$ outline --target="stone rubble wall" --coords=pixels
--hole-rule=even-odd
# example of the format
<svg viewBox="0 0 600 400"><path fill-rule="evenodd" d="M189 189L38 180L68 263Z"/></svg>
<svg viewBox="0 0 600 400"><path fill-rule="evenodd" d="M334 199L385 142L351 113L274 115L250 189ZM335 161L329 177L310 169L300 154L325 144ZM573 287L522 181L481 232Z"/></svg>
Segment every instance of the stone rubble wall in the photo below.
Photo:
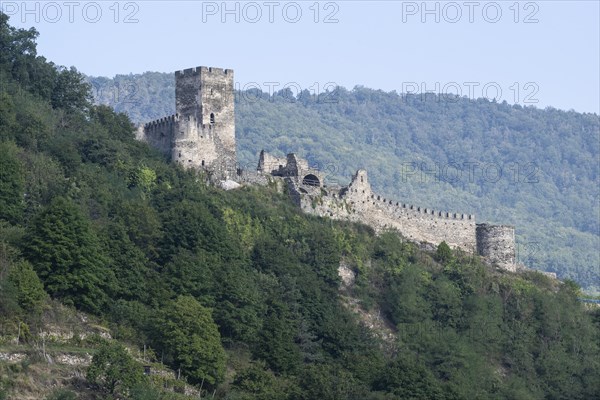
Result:
<svg viewBox="0 0 600 400"><path fill-rule="evenodd" d="M473 215L442 212L393 201L376 194L372 191L368 182L366 170L359 170L348 187L335 190L324 188L319 195L302 192L302 188L297 186L297 182L290 179L290 183L296 186L290 191L295 202L306 212L320 216L363 223L372 227L377 231L392 229L398 230L401 234L412 241L432 243L436 245L444 241L450 246L474 253L476 249L475 231L477 226Z"/></svg>
<svg viewBox="0 0 600 400"><path fill-rule="evenodd" d="M477 253L486 259L489 263L497 265L504 269L516 272L517 268L515 257L516 252L515 245L515 231L513 226L503 225L492 225L483 223L477 225L476 231Z"/></svg>
<svg viewBox="0 0 600 400"><path fill-rule="evenodd" d="M276 181L287 186L292 201L308 213L331 218L365 223L380 232L387 229L396 230L411 241L437 245L443 241L452 247L479 254L488 262L515 271L515 253L514 227L483 224L477 225L474 215L444 212L393 201L373 192L365 170L358 170L347 187L327 188L324 184L324 175L305 160L292 153L288 154L285 159L261 151L257 171L245 171L238 167L236 154L233 70L205 66L176 71L176 114L146 124L136 132L136 137L148 143L185 168L201 169L207 172L210 180L214 183L234 187L228 182L234 181L243 185L267 185Z"/></svg>
<svg viewBox="0 0 600 400"><path fill-rule="evenodd" d="M262 150L259 156L258 172L259 171L270 174L274 171L276 171L284 167L287 163L287 159L274 156Z"/></svg>
<svg viewBox="0 0 600 400"><path fill-rule="evenodd" d="M136 138L145 142L157 149L172 161L180 164L185 168L203 169L216 181L230 179L237 174L237 164L235 134L234 97L233 71L228 69L205 67L197 67L176 72L176 114L146 124L138 129Z"/></svg>

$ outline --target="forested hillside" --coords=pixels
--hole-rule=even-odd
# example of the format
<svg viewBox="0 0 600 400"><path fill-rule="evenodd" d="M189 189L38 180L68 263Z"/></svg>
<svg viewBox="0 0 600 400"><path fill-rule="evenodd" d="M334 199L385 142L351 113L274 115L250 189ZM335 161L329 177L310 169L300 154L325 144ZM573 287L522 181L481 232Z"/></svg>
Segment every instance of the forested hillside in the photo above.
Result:
<svg viewBox="0 0 600 400"><path fill-rule="evenodd" d="M329 184L337 182L345 185L357 168L366 168L376 191L404 202L442 210L476 214L478 221L516 225L519 260L529 267L558 273L559 277L574 279L592 293L600 290L600 182L599 178L600 126L598 115L499 104L483 99L475 101L464 98L406 96L356 86L352 91L340 88L317 98L306 91L296 96L290 91L281 91L273 96L258 91L236 92L236 130L239 160L244 167L255 168L261 148L280 156L290 152L298 153L326 172ZM90 78L98 102L111 105L118 111L127 113L136 122L145 122L174 113L174 78L172 74L146 73L139 75L118 75L114 79Z"/></svg>
<svg viewBox="0 0 600 400"><path fill-rule="evenodd" d="M435 252L425 252L392 231L376 236L368 227L305 216L276 187L248 188L226 192L205 185L204 176L166 162L161 155L134 139L134 127L128 117L105 106L92 105L88 84L77 70L58 67L35 53L37 32L12 28L0 12L0 335L0 399L90 400L95 399L177 400L194 398L283 400L502 399L600 399L600 311L586 308L576 299L582 292L574 281L559 282L535 272L516 274L486 268L477 257L452 250L443 242ZM94 334L48 335L71 322L70 314L96 329ZM65 353L92 357L89 366L76 369L54 362ZM380 317L388 325L389 335L364 324L366 314ZM338 271L341 262L355 281L342 284ZM143 374L143 364L163 373ZM186 391L186 382L194 387L195 394Z"/></svg>

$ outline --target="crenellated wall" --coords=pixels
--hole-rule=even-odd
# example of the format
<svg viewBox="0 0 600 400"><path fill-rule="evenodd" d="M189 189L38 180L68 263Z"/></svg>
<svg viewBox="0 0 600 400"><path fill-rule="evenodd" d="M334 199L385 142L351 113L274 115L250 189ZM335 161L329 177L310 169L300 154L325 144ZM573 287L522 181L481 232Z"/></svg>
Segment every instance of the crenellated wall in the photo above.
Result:
<svg viewBox="0 0 600 400"><path fill-rule="evenodd" d="M515 254L515 227L506 225L477 224L474 215L470 214L447 212L398 202L377 194L371 190L366 170L358 170L347 187L309 187L300 180L290 176L285 178L291 198L304 212L320 216L362 223L372 227L378 232L389 229L395 229L405 237L416 242L424 242L437 245L444 240L449 246L482 256L487 263L505 270L514 271L518 269Z"/></svg>
<svg viewBox="0 0 600 400"><path fill-rule="evenodd" d="M200 66L175 72L176 108L176 113L180 115L193 116L204 124L210 124L210 114L214 113L218 122L233 126L234 106L234 91L233 70L227 69ZM234 132L223 132L224 135L229 135L235 141Z"/></svg>
<svg viewBox="0 0 600 400"><path fill-rule="evenodd" d="M444 212L397 202L374 193L371 189L366 170L359 170L354 176L351 182L347 187L336 190L325 189L317 196L302 192L300 187L295 188L293 196L300 207L306 212L322 216L365 223L378 231L386 229L396 229L404 236L413 241L431 243L436 245L444 241L450 246L460 248L466 251L475 252L476 248L476 223L474 215Z"/></svg>
<svg viewBox="0 0 600 400"><path fill-rule="evenodd" d="M233 70L208 67L197 67L175 72L176 88L176 114L172 116L148 123L139 129L137 135L138 139L145 141L163 153L171 160L180 164L185 168L201 169L207 171L212 179L225 180L237 176L236 163L234 103L233 92Z"/></svg>
<svg viewBox="0 0 600 400"><path fill-rule="evenodd" d="M232 188L240 185L230 180L249 185L275 185L282 190L285 184L293 201L306 212L320 216L363 223L379 231L393 228L412 241L430 243L436 245L444 241L450 246L481 255L487 262L512 271L516 270L514 227L501 225L477 224L474 215L441 211L398 202L372 192L366 170L358 170L347 187L329 187L324 184L324 176L319 170L310 167L307 161L292 153L283 158L272 156L262 150L256 171L245 171L237 168L235 133L233 71L229 69L198 67L176 72L176 114L140 126L136 134L137 139L148 142L171 160L189 168L201 169L207 172L212 181L222 187Z"/></svg>
<svg viewBox="0 0 600 400"><path fill-rule="evenodd" d="M172 116L162 118L145 124L138 129L137 139L145 141L165 155L170 157L172 149L174 134L179 117L176 115L170 115Z"/></svg>

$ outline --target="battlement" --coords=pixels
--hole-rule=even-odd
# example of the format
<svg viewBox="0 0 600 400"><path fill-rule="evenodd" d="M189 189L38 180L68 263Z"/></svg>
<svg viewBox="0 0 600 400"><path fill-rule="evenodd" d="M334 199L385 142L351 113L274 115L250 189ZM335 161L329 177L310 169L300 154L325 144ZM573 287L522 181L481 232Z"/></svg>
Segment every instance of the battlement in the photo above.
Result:
<svg viewBox="0 0 600 400"><path fill-rule="evenodd" d="M515 250L514 227L507 225L476 224L474 214L450 212L399 202L375 193L369 184L367 170L358 169L347 186L324 186L325 175L296 154L290 153L285 157L276 157L261 151L256 171L244 171L237 168L235 129L235 115L233 69L199 66L175 71L175 106L176 114L149 122L138 128L136 138L145 141L160 151L172 161L188 168L202 169L210 181L223 187L223 182L229 182L233 179L245 184L260 185L275 183L282 191L285 184L292 199L305 212L319 216L362 223L372 227L375 231L396 230L409 240L437 245L443 241L452 247L479 254L488 262L506 269L515 270Z"/></svg>
<svg viewBox="0 0 600 400"><path fill-rule="evenodd" d="M233 74L233 69L226 69L214 67L199 66L195 67L176 71L175 74L176 78L186 76L195 76L199 75L203 73L205 74L207 73L215 75L220 75L224 76Z"/></svg>
<svg viewBox="0 0 600 400"><path fill-rule="evenodd" d="M209 131L215 128L215 124L201 124L202 121L198 119L193 116L180 117L178 113L170 116L161 118L144 124L143 127L146 129L154 129L166 126L170 126L181 121L182 122L190 122L203 130Z"/></svg>
<svg viewBox="0 0 600 400"><path fill-rule="evenodd" d="M325 187L323 191L313 191L302 181L287 180L293 200L306 212L335 219L349 220L364 223L379 231L389 229L395 229L407 238L413 241L431 243L436 245L444 241L453 247L460 248L466 251L475 252L476 247L475 232L475 218L474 214L454 213L417 206L389 199L372 191L368 179L367 170L361 169L354 174L350 183L346 187L336 188Z"/></svg>
<svg viewBox="0 0 600 400"><path fill-rule="evenodd" d="M368 176L366 170L360 168L353 176L351 181L348 186L346 191L348 198L352 200L351 205L360 202L365 203L365 201L369 201L375 206L383 207L395 213L400 209L409 214L422 214L443 219L464 220L475 220L474 214L469 214L441 211L433 209L395 201L388 199L373 192L368 181Z"/></svg>
<svg viewBox="0 0 600 400"><path fill-rule="evenodd" d="M493 230L506 231L515 230L515 225L499 224L479 223L478 225L477 223L478 229L487 230Z"/></svg>
<svg viewBox="0 0 600 400"><path fill-rule="evenodd" d="M373 206L378 202L383 206L393 210L403 209L407 212L417 214L421 214L439 218L441 219L458 220L475 220L475 216L472 214L454 213L443 211L438 211L434 209L426 208L405 203L395 202L374 194L369 197L373 200Z"/></svg>
<svg viewBox="0 0 600 400"><path fill-rule="evenodd" d="M489 262L508 270L515 270L515 255L514 227L509 225L476 224L475 214L443 211L393 200L374 192L369 183L367 171L361 168L353 175L349 184L344 187L335 187L323 186L323 178L319 171L308 168L307 162L291 152L285 159L271 156L263 151L260 155L258 171L265 174L283 177L287 183L292 200L306 212L320 216L363 223L379 231L390 229L396 230L410 240L437 245L443 241L452 247L481 255Z"/></svg>
<svg viewBox="0 0 600 400"><path fill-rule="evenodd" d="M148 129L153 128L158 128L170 125L175 123L179 121L179 114L175 114L170 116L161 118L144 124L144 128Z"/></svg>
<svg viewBox="0 0 600 400"><path fill-rule="evenodd" d="M236 172L235 123L233 96L233 70L213 67L200 66L181 70L175 72L176 114L149 122L140 127L136 134L137 138L146 142L160 151L172 161L180 164L185 168L203 169L213 181L226 180Z"/></svg>

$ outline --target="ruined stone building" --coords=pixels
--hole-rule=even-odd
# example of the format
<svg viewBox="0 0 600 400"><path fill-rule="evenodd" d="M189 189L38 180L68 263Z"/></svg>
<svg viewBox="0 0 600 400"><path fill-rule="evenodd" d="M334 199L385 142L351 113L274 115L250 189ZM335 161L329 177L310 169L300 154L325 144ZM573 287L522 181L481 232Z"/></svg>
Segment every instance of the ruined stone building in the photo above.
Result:
<svg viewBox="0 0 600 400"><path fill-rule="evenodd" d="M232 189L232 181L242 184L265 184L273 180L283 181L296 205L308 213L328 218L360 222L370 226L378 232L388 229L396 230L411 241L428 243L436 245L444 241L450 246L482 256L487 262L508 270L516 271L514 227L505 225L477 224L474 215L441 211L403 203L379 195L372 191L366 170L358 170L347 186L326 186L322 172L310 167L308 162L294 154L288 154L286 158L280 158L261 151L256 171L244 171L237 168L235 135L233 71L229 69L198 67L176 72L176 114L141 126L137 134L138 139L145 141L163 153L172 161L180 164L185 168L193 168L206 172L212 182Z"/></svg>
<svg viewBox="0 0 600 400"><path fill-rule="evenodd" d="M233 71L229 69L198 67L176 72L176 114L146 124L138 129L137 138L147 142L169 157L171 161L179 163L185 168L201 168L217 180L226 180L236 175L237 160L236 155L233 84Z"/></svg>

